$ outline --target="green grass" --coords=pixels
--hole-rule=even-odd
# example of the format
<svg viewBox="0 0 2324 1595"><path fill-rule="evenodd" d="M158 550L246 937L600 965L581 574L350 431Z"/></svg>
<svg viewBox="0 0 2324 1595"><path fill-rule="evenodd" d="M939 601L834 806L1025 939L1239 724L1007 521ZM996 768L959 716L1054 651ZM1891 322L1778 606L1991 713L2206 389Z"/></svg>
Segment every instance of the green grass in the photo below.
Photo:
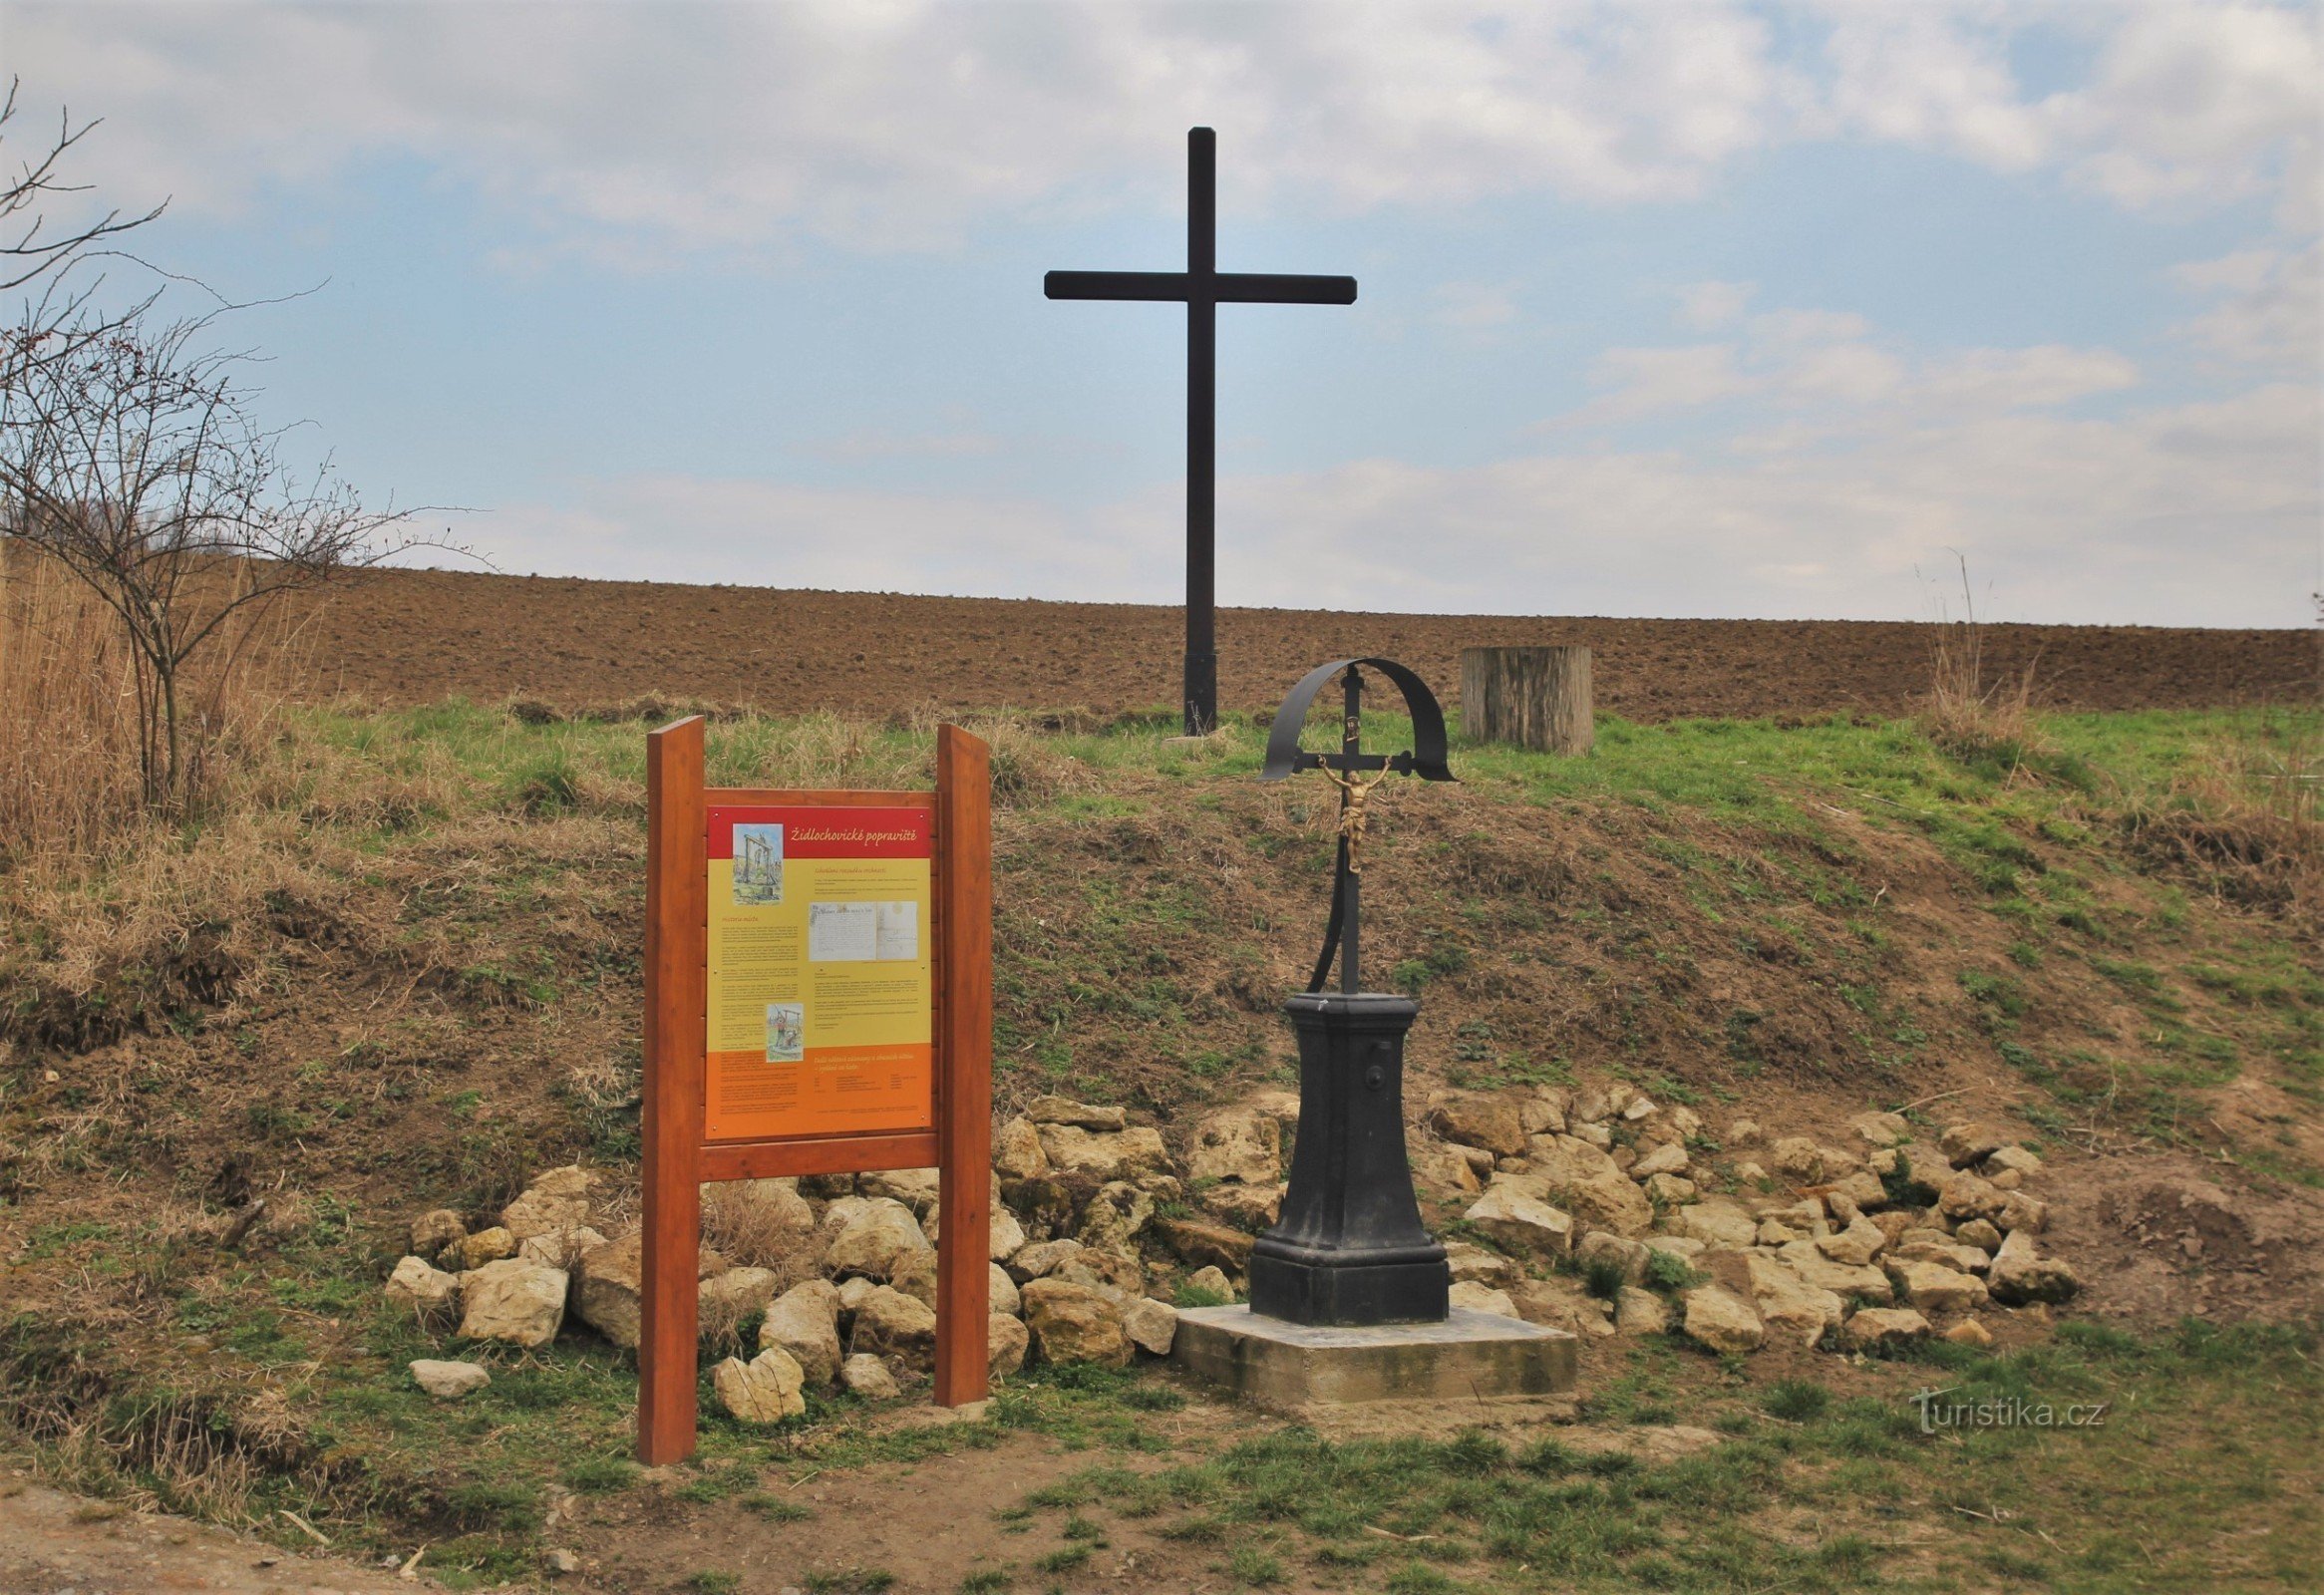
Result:
<svg viewBox="0 0 2324 1595"><path fill-rule="evenodd" d="M1078 1566L1091 1504L1138 1510L1144 1529L1168 1542L1225 1547L1224 1571L1247 1588L1287 1581L1293 1560L1387 1589L1955 1589L2009 1567L2064 1591L2301 1588L2320 1549L2311 1433L2324 1414L2313 1333L2197 1324L2150 1341L2073 1320L2047 1345L1996 1355L1935 1343L1889 1375L1880 1394L1837 1395L1823 1383L1704 1384L1699 1365L1643 1348L1598 1409L1687 1390L1688 1420L1727 1432L1722 1443L1675 1461L1647 1462L1624 1450L1580 1451L1554 1436L1513 1446L1494 1435L1332 1441L1298 1426L1273 1428L1147 1475L1099 1467L1025 1496L1027 1510L1065 1512L1066 1546L1040 1562L1046 1572ZM1943 1390L1949 1403L2026 1412L2109 1404L2101 1427L1989 1427L1922 1433L1915 1390ZM1768 1532L1771 1513L1815 1522L1808 1535ZM1900 1539L1922 1548L1906 1558L1884 1549Z"/></svg>

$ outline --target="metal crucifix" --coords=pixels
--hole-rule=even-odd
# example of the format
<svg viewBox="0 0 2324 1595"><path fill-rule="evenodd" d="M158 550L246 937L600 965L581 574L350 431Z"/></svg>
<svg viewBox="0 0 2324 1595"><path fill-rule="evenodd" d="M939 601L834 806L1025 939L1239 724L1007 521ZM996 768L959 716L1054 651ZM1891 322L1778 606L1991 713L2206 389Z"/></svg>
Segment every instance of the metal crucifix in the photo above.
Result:
<svg viewBox="0 0 2324 1595"><path fill-rule="evenodd" d="M1215 629L1214 485L1215 464L1215 305L1222 303L1352 304L1358 295L1356 279L1346 276L1221 273L1215 269L1215 133L1199 126L1188 132L1187 267L1183 272L1050 271L1043 281L1048 299L1184 302L1187 308L1186 490L1187 565L1186 632L1182 698L1185 735L1204 735L1217 725Z"/></svg>
<svg viewBox="0 0 2324 1595"><path fill-rule="evenodd" d="M1284 700L1271 729L1260 781L1278 781L1303 770L1321 770L1340 790L1340 817L1332 901L1322 949L1306 991L1321 992L1337 952L1343 994L1362 991L1360 965L1363 850L1371 790L1393 774L1417 775L1429 781L1452 781L1443 713L1431 690L1412 670L1394 661L1378 658L1332 661L1307 674ZM1414 749L1394 755L1368 754L1361 750L1361 713L1364 667L1379 671L1403 693L1414 728ZM1313 753L1299 748L1299 736L1314 698L1336 677L1342 684L1341 748L1336 754Z"/></svg>

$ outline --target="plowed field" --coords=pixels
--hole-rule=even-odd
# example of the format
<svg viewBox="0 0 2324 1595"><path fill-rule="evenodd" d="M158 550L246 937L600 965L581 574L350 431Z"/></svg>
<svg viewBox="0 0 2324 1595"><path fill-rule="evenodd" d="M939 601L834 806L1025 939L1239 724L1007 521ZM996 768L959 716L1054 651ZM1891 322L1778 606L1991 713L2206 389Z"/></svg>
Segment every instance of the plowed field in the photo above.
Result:
<svg viewBox="0 0 2324 1595"><path fill-rule="evenodd" d="M1182 619L1176 608L657 584L423 571L373 572L324 601L303 635L317 685L397 705L458 694L489 701L523 694L572 710L656 693L778 712L830 709L877 713L916 707L1134 710L1176 704ZM1896 622L1780 622L1415 615L1226 608L1218 616L1222 704L1240 710L1270 709L1309 667L1336 656L1385 655L1415 666L1449 704L1456 700L1463 647L1578 643L1592 647L1597 708L1635 719L1905 711L1927 690L1937 626ZM2034 660L2039 704L2060 710L2194 707L2314 700L2320 675L2317 632L2001 625L1985 631L1988 679L2012 679Z"/></svg>

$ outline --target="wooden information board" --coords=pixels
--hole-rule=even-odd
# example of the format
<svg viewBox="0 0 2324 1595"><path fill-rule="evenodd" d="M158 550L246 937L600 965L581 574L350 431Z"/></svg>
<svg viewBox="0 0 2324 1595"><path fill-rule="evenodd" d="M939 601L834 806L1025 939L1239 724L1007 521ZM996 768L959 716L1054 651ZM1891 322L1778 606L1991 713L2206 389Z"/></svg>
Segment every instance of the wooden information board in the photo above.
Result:
<svg viewBox="0 0 2324 1595"><path fill-rule="evenodd" d="M934 792L865 792L711 789L704 785L704 721L692 716L649 734L643 1212L639 1456L651 1465L681 1459L695 1448L699 1368L697 1279L701 1181L934 1166L940 1171L935 1401L948 1407L982 1399L987 1387L991 961L989 750L956 726L939 728Z"/></svg>

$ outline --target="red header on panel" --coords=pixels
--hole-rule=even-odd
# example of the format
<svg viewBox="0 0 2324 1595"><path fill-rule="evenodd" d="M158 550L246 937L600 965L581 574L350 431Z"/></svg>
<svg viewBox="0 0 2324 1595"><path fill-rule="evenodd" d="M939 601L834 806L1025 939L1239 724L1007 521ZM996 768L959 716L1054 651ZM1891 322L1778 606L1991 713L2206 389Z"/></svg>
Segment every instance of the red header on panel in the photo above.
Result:
<svg viewBox="0 0 2324 1595"><path fill-rule="evenodd" d="M735 824L783 823L786 829L783 845L786 856L801 858L853 857L931 857L933 809L788 805L784 806L714 806L708 811L707 858L732 859Z"/></svg>

